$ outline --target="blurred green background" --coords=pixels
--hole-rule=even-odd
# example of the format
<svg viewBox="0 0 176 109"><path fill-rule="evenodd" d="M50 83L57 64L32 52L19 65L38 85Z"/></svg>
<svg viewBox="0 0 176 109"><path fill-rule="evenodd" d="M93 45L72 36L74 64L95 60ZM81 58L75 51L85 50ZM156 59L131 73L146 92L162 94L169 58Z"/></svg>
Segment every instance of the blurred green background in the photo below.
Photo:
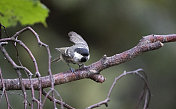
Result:
<svg viewBox="0 0 176 109"><path fill-rule="evenodd" d="M67 46L71 46L72 44L69 40L67 33L71 31L74 31L81 35L87 42L90 48L91 58L86 64L86 66L100 59L105 54L111 56L117 53L120 53L131 48L136 45L143 36L151 34L171 34L176 33L176 0L41 0L50 10L49 16L47 19L47 27L45 27L41 24L36 24L31 27L39 34L42 41L50 46L53 59L58 56L57 51L53 48ZM81 109L105 99L109 89L115 77L122 73L124 70L128 71L143 68L148 75L149 83L151 89L152 95L150 106L151 109L175 109L176 95L176 88L175 84L176 78L175 66L176 60L175 56L176 54L176 43L169 43L160 49L155 51L145 53L130 61L120 65L112 67L101 72L107 79L104 83L100 84L88 79L81 80L61 85L55 87L61 95L64 101L77 109ZM132 74L121 79L116 85L112 94L108 109L135 109L140 92L142 89L142 81L137 77ZM31 32L26 32L19 38L24 41L32 51L34 55L37 59L42 76L47 75L47 51L42 47L38 47L37 42ZM2 53L0 53L0 66L2 70L4 78L17 78L17 75L11 66L3 57ZM18 45L21 60L24 66L27 66L30 70L34 72L34 67L27 53ZM15 109L23 108L23 97L13 94L9 95L10 102ZM59 62L52 64L52 72L57 73L68 70L67 64ZM13 35L16 32L24 27L19 25L7 29L9 35ZM16 60L15 55L16 55L14 47L10 44L6 47L13 59ZM53 108L53 104L48 100L44 109ZM6 106L4 98L0 105L5 108ZM106 107L103 106L97 109L103 109ZM74 69L78 67L73 65ZM23 75L24 79L27 76Z"/></svg>

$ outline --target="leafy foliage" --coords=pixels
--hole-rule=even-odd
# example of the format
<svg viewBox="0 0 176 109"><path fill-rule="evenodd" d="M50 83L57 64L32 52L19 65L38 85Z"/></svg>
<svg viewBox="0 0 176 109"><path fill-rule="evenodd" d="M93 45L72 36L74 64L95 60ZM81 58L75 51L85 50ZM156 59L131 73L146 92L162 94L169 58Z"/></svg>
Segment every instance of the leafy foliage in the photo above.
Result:
<svg viewBox="0 0 176 109"><path fill-rule="evenodd" d="M46 20L49 11L47 7L43 5L40 1L36 0L0 0L0 21L3 25L7 27L14 26L19 22L23 25L27 25L27 24L31 25L35 23L41 23L45 25L46 27Z"/></svg>

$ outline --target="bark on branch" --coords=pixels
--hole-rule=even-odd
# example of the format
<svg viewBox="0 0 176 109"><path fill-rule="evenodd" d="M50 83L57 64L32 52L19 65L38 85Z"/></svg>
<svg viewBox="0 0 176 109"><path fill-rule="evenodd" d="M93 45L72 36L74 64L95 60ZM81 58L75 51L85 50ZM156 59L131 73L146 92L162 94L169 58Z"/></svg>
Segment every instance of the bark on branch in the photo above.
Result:
<svg viewBox="0 0 176 109"><path fill-rule="evenodd" d="M92 65L87 66L84 68L75 70L75 73L73 73L69 71L61 72L54 75L53 76L54 82L55 80L54 85L56 85L63 84L69 82L82 79L89 78L97 82L99 82L101 83L105 81L105 78L101 75L100 74L101 71L107 68L126 62L145 52L153 50L158 49L163 46L163 43L171 42L175 42L176 40L176 34L171 34L169 35L149 35L142 38L136 46L130 49L119 54L116 54L110 57L108 57L105 55L98 61L91 64ZM19 80L18 78L16 79L4 79L5 89L8 90L21 90L21 85L19 84ZM42 88L52 87L51 86L51 80L50 76L45 76L40 78L41 80L41 84ZM38 78L32 78L31 81L35 90L39 90L39 83ZM28 79L24 79L22 80L24 84L26 89L30 89L31 87L30 80ZM1 90L3 89L3 85L0 81L0 88ZM5 41L4 39L0 39L0 42L4 42Z"/></svg>

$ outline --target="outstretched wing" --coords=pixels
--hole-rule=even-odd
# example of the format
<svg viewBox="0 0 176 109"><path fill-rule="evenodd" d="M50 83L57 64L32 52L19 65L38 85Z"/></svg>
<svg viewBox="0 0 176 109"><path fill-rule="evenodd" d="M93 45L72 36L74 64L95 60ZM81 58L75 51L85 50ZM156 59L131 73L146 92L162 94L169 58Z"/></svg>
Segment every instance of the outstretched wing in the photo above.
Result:
<svg viewBox="0 0 176 109"><path fill-rule="evenodd" d="M78 34L77 33L72 31L73 32L69 32L68 35L70 37L70 41L76 44L83 44L87 46L88 46L87 42Z"/></svg>

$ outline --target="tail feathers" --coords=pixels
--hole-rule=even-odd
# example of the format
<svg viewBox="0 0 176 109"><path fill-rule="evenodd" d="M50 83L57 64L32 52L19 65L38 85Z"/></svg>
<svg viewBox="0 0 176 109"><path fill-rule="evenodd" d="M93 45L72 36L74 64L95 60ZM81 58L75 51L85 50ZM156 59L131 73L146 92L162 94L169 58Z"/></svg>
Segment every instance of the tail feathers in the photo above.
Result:
<svg viewBox="0 0 176 109"><path fill-rule="evenodd" d="M59 57L56 58L51 61L51 63L60 61L62 59Z"/></svg>

